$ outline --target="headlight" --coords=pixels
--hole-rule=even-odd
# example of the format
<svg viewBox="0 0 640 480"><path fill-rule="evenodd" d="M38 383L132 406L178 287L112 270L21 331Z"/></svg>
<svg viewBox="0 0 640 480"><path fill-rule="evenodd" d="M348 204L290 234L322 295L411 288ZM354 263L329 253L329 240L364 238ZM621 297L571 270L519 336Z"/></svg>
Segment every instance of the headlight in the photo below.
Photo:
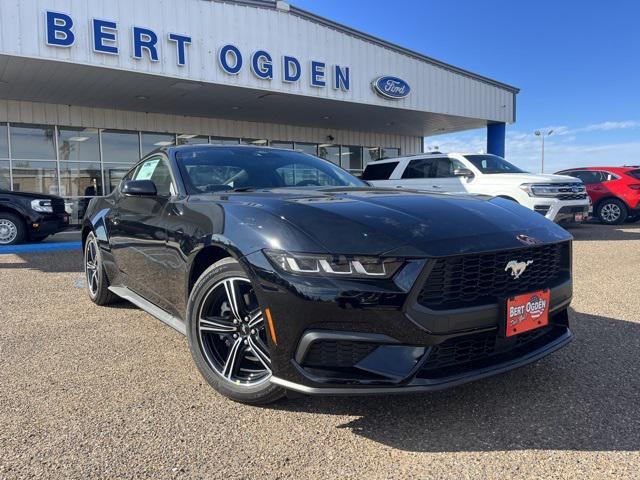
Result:
<svg viewBox="0 0 640 480"><path fill-rule="evenodd" d="M554 184L523 184L519 187L532 197L555 197L560 195L573 194L580 194L585 192L585 188L583 185L577 186L578 185Z"/></svg>
<svg viewBox="0 0 640 480"><path fill-rule="evenodd" d="M337 276L361 278L390 278L399 269L403 262L397 258L390 258L359 256L331 255L299 253L292 253L279 250L264 250L265 254L277 268L288 273L321 276Z"/></svg>
<svg viewBox="0 0 640 480"><path fill-rule="evenodd" d="M51 200L45 199L37 199L31 201L31 206L32 210L39 212L48 213L52 213L53 211Z"/></svg>

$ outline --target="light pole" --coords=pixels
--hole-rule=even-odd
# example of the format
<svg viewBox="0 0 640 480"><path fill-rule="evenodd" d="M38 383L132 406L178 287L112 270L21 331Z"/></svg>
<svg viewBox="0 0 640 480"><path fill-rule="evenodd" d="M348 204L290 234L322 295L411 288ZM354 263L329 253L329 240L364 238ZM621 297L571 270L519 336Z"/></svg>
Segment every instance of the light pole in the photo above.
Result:
<svg viewBox="0 0 640 480"><path fill-rule="evenodd" d="M541 173L544 173L544 160L545 140L545 136L550 136L554 131L555 130L551 129L546 133L538 130L533 133L537 136L540 136L542 139L541 164Z"/></svg>

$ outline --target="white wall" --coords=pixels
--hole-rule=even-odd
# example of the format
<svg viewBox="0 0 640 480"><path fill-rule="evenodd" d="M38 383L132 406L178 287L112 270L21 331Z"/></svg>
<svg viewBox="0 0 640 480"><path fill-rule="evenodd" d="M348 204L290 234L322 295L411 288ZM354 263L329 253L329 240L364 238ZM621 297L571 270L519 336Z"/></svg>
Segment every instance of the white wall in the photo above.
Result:
<svg viewBox="0 0 640 480"><path fill-rule="evenodd" d="M201 0L0 0L0 53L11 55L55 60L115 69L130 70L171 77L347 101L505 122L514 121L514 93L506 89L379 45L294 14L271 9ZM69 14L74 19L76 42L71 48L50 47L45 44L45 10L52 10ZM308 65L311 60L324 61L328 67L336 64L349 67L351 72L351 89L347 92L331 89L329 74L326 88L316 88L309 85ZM117 20L120 52L118 56L94 53L90 46L90 18ZM154 29L160 38L161 61L154 63L145 58L138 61L131 56L131 29L133 25ZM379 75L395 75L407 81L413 89L408 97L396 101L381 98L372 91L370 84ZM226 74L217 64L217 54L220 47L228 43L238 46L243 54L245 65L237 76ZM273 56L276 68L274 80L261 80L254 76L249 67L249 55L258 49L264 49ZM303 78L297 83L281 82L280 59L284 54L296 56L303 64ZM169 32L192 35L193 43L188 50L188 66L176 66L175 47L165 39Z"/></svg>

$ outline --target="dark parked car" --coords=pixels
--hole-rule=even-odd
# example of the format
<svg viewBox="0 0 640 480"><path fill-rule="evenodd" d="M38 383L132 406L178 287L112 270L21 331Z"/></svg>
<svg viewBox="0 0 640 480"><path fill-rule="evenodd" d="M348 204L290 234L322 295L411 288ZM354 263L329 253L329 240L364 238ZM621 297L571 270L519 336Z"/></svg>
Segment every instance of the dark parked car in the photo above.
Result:
<svg viewBox="0 0 640 480"><path fill-rule="evenodd" d="M65 204L63 199L59 197L37 193L15 192L0 189L0 245L10 245L17 244L27 241L38 242L49 236L67 228L69 223L69 217L65 211Z"/></svg>
<svg viewBox="0 0 640 480"><path fill-rule="evenodd" d="M298 152L261 147L200 145L165 148L148 156L132 169L112 195L90 201L82 230L88 294L95 303L103 305L124 297L187 336L193 359L207 381L223 395L248 403L266 403L282 397L288 389L310 394L349 394L427 391L456 385L516 368L546 356L571 341L567 311L572 296L571 236L552 222L518 204L501 198L452 196L405 190L374 188L327 161Z"/></svg>

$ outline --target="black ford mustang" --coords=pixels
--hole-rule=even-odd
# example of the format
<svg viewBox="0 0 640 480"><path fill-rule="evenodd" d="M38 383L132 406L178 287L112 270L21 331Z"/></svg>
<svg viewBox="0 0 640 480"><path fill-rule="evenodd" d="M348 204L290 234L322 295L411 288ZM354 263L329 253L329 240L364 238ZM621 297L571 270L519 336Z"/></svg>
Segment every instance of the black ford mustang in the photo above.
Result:
<svg viewBox="0 0 640 480"><path fill-rule="evenodd" d="M435 390L499 373L535 361L570 342L567 310L572 295L570 234L538 214L505 199L439 195L415 191L373 188L327 161L294 151L257 147L200 145L165 148L146 157L126 175L119 187L110 196L91 200L82 226L88 294L100 306L124 297L187 336L195 363L208 382L223 395L249 404L275 401L289 389L305 393L352 394Z"/></svg>

